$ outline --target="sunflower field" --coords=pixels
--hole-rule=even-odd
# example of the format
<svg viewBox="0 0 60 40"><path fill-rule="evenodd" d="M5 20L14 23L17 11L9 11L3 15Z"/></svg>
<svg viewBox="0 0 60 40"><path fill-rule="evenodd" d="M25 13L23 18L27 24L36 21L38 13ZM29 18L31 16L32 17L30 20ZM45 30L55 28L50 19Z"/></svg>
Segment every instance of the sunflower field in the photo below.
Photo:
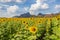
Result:
<svg viewBox="0 0 60 40"><path fill-rule="evenodd" d="M60 40L60 16L56 16L58 17L46 18L32 18L34 17L30 18L0 18L0 40Z"/></svg>

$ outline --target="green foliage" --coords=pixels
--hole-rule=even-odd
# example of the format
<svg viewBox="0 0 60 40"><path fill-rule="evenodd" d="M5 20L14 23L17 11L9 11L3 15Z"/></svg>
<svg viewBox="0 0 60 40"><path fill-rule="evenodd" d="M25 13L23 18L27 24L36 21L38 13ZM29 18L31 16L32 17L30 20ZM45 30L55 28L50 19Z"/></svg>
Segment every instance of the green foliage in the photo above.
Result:
<svg viewBox="0 0 60 40"><path fill-rule="evenodd" d="M42 20L38 19L40 20L35 19L31 20L20 20L16 21L12 20L8 21L0 22L0 40L60 40L60 20L57 20L57 18L53 18L50 20L47 19L41 23L39 22ZM33 27L34 30L30 29L28 28ZM34 28L35 28L36 29L34 29Z"/></svg>

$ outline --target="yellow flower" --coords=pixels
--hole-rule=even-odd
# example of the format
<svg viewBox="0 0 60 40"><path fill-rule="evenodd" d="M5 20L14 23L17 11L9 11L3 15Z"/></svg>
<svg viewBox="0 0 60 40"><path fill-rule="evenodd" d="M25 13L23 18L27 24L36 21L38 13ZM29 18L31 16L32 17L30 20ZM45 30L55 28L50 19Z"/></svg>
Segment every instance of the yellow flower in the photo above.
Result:
<svg viewBox="0 0 60 40"><path fill-rule="evenodd" d="M28 22L26 20L22 20L22 24L28 25Z"/></svg>
<svg viewBox="0 0 60 40"><path fill-rule="evenodd" d="M25 25L26 30L28 30L28 25Z"/></svg>
<svg viewBox="0 0 60 40"><path fill-rule="evenodd" d="M35 24L42 24L43 21L42 20L39 20L35 21Z"/></svg>
<svg viewBox="0 0 60 40"><path fill-rule="evenodd" d="M57 18L57 20L60 20L60 18Z"/></svg>
<svg viewBox="0 0 60 40"><path fill-rule="evenodd" d="M29 31L32 33L36 33L37 31L37 27L31 26L33 27L29 27Z"/></svg>

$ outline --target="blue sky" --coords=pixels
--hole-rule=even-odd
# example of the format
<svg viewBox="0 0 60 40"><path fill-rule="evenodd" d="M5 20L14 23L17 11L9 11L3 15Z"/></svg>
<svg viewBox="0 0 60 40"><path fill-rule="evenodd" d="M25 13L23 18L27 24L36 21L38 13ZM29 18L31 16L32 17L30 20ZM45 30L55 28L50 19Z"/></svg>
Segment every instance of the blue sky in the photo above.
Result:
<svg viewBox="0 0 60 40"><path fill-rule="evenodd" d="M31 15L38 15L38 13L49 14L53 13L57 13L60 12L60 0L0 0L0 17L10 17L20 15L27 12L30 12Z"/></svg>

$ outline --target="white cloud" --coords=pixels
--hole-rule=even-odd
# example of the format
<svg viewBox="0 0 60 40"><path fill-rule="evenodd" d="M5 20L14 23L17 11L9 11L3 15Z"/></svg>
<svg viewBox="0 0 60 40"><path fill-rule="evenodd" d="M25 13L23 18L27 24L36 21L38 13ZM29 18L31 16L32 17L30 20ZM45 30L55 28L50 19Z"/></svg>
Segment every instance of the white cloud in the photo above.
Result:
<svg viewBox="0 0 60 40"><path fill-rule="evenodd" d="M47 13L44 14L53 14L49 12Z"/></svg>
<svg viewBox="0 0 60 40"><path fill-rule="evenodd" d="M11 2L13 0L0 0L0 2Z"/></svg>
<svg viewBox="0 0 60 40"><path fill-rule="evenodd" d="M34 4L32 4L30 8L30 10L36 10L40 8L42 6L38 3Z"/></svg>
<svg viewBox="0 0 60 40"><path fill-rule="evenodd" d="M22 14L26 12L29 10L29 7L24 7L24 8L22 8L16 5L13 5L13 6L7 6L6 4L5 6L4 5L1 5L3 9L4 8L5 10L0 9L0 17L13 17L13 16L16 16ZM3 6L4 6L4 7ZM5 6L6 6L6 7Z"/></svg>
<svg viewBox="0 0 60 40"><path fill-rule="evenodd" d="M7 18L15 16L17 14L8 14L7 12L1 11L0 13L0 17L7 17Z"/></svg>
<svg viewBox="0 0 60 40"><path fill-rule="evenodd" d="M7 14L5 15L9 15L6 17L11 17L17 15L16 11L17 12L19 8L17 5L13 5L15 6L11 6L7 8Z"/></svg>
<svg viewBox="0 0 60 40"><path fill-rule="evenodd" d="M55 8L56 9L60 9L60 5L56 5Z"/></svg>
<svg viewBox="0 0 60 40"><path fill-rule="evenodd" d="M0 10L2 8L0 5Z"/></svg>
<svg viewBox="0 0 60 40"><path fill-rule="evenodd" d="M49 7L50 6L46 3L43 3L48 0L36 0L36 3L31 5L30 10L31 15L32 14L36 13L34 12L40 9L48 9Z"/></svg>
<svg viewBox="0 0 60 40"><path fill-rule="evenodd" d="M4 7L5 8L5 10L0 9L0 17L12 17L18 15L17 12L19 8L17 5L14 5L14 6L10 6L6 8L6 7ZM2 5L3 6L3 5ZM3 8L3 7L2 7Z"/></svg>
<svg viewBox="0 0 60 40"><path fill-rule="evenodd" d="M27 1L25 0L16 0L16 2L20 2L21 3Z"/></svg>
<svg viewBox="0 0 60 40"><path fill-rule="evenodd" d="M7 2L11 2L14 1L12 2L17 2L21 3L27 1L25 0L0 0L0 2L5 2L3 3Z"/></svg>
<svg viewBox="0 0 60 40"><path fill-rule="evenodd" d="M11 6L7 8L7 12L10 13L14 13L20 8L18 6L14 5L15 6Z"/></svg>
<svg viewBox="0 0 60 40"><path fill-rule="evenodd" d="M43 9L48 9L49 7L49 5L45 3L40 7Z"/></svg>
<svg viewBox="0 0 60 40"><path fill-rule="evenodd" d="M24 10L28 12L29 11L29 7L24 7Z"/></svg>
<svg viewBox="0 0 60 40"><path fill-rule="evenodd" d="M55 5L55 11L56 13L60 12L60 5Z"/></svg>
<svg viewBox="0 0 60 40"><path fill-rule="evenodd" d="M36 3L43 3L44 1L48 1L46 0L36 0Z"/></svg>
<svg viewBox="0 0 60 40"><path fill-rule="evenodd" d="M2 8L6 8L5 9L9 7L9 5L0 4L0 11Z"/></svg>

